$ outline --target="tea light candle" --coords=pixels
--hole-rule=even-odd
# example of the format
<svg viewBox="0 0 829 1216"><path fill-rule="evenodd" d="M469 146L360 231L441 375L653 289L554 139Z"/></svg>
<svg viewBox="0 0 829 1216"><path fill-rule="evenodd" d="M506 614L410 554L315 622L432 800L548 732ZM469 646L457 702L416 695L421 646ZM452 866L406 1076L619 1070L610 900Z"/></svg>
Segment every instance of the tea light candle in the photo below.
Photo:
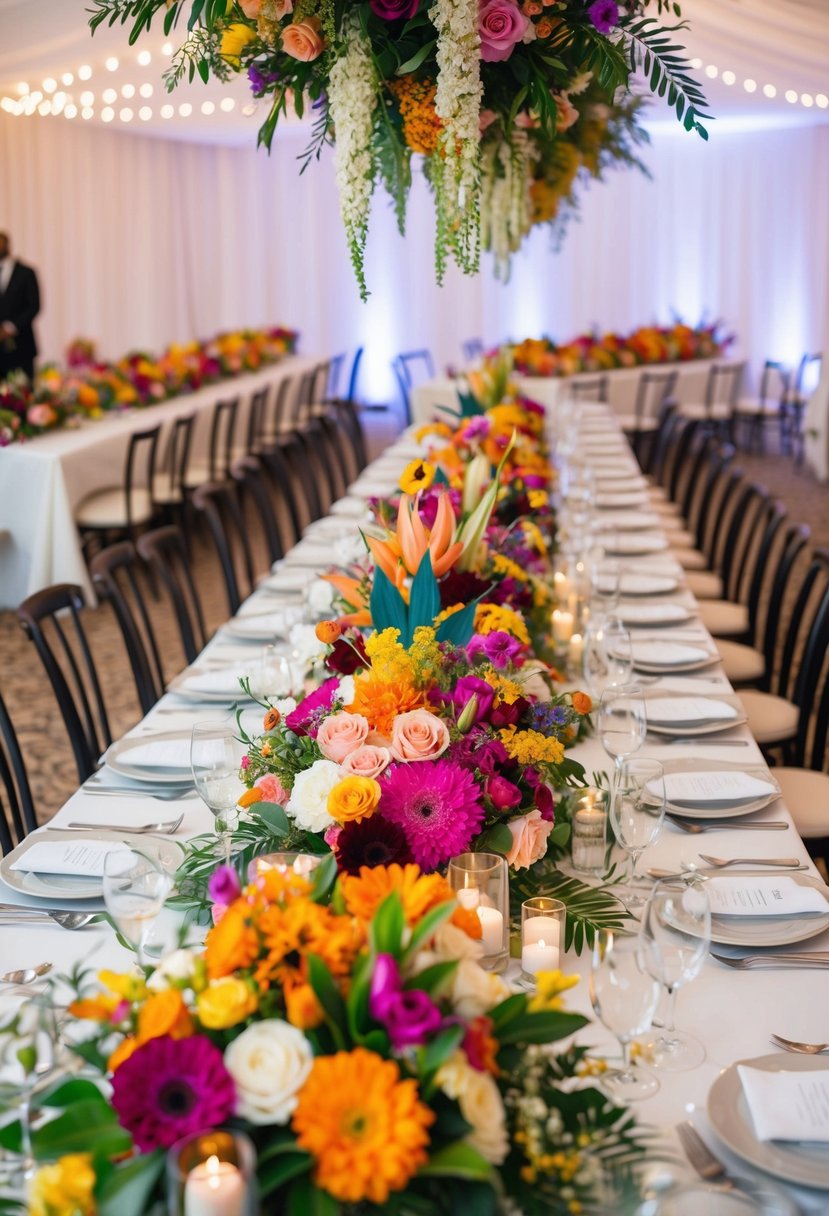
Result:
<svg viewBox="0 0 829 1216"><path fill-rule="evenodd" d="M552 620L553 634L555 642L559 644L566 644L570 642L573 634L574 618L572 612L555 609L552 614Z"/></svg>
<svg viewBox="0 0 829 1216"><path fill-rule="evenodd" d="M485 956L497 954L504 949L504 919L501 913L495 908L483 906L478 906L476 910L482 929L482 943Z"/></svg>
<svg viewBox="0 0 829 1216"><path fill-rule="evenodd" d="M240 1170L232 1162L222 1161L215 1154L195 1167L187 1177L184 1196L184 1216L243 1216L246 1202L246 1185Z"/></svg>
<svg viewBox="0 0 829 1216"><path fill-rule="evenodd" d="M522 968L524 972L534 975L541 971L554 971L560 967L560 926L557 918L540 915L529 918L524 922L522 940Z"/></svg>
<svg viewBox="0 0 829 1216"><path fill-rule="evenodd" d="M580 664L583 656L583 639L581 633L574 633L570 639L568 649L568 657L571 664L576 665Z"/></svg>
<svg viewBox="0 0 829 1216"><path fill-rule="evenodd" d="M558 919L550 916L539 915L530 917L524 922L522 940L524 946L542 941L549 947L560 948L560 928Z"/></svg>

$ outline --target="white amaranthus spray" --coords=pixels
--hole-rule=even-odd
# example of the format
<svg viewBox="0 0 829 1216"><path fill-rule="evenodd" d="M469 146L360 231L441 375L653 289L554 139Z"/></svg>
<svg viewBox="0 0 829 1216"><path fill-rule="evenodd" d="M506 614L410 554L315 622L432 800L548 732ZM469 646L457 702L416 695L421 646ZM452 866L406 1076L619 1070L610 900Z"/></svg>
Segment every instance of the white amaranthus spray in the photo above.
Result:
<svg viewBox="0 0 829 1216"><path fill-rule="evenodd" d="M378 101L378 84L369 41L364 34L356 16L351 16L344 28L345 49L331 68L328 89L328 106L335 130L335 146L334 157L341 215L362 300L368 296L364 273L364 254L375 174L375 164L372 149L374 111Z"/></svg>
<svg viewBox="0 0 829 1216"><path fill-rule="evenodd" d="M480 74L479 0L436 0L427 14L438 33L436 54L438 69L435 102L436 112L442 123L436 167L432 180L436 195L438 215L437 251L438 276L440 281L445 263L447 246L451 247L461 268L468 273L476 273L479 262L479 231L478 220L480 177L480 112L483 90Z"/></svg>
<svg viewBox="0 0 829 1216"><path fill-rule="evenodd" d="M511 254L518 249L532 222L531 191L533 163L539 154L524 131L514 129L509 140L503 137L490 138L485 143L482 157L481 234L483 248L494 253L496 275L507 277Z"/></svg>

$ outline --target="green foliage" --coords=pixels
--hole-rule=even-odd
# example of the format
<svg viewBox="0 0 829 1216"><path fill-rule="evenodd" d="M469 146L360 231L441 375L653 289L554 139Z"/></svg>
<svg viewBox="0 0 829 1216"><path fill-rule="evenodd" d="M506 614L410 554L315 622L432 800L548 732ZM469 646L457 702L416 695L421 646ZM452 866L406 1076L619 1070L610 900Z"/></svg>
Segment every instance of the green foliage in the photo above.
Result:
<svg viewBox="0 0 829 1216"><path fill-rule="evenodd" d="M682 28L682 24L665 29L652 16L641 19L626 18L621 24L628 42L628 52L631 72L640 68L648 79L651 91L661 98L667 97L668 105L675 110L677 118L687 131L696 131L705 141L709 136L701 120L711 119L706 112L707 103L703 92L691 75L682 47L672 42L671 34Z"/></svg>
<svg viewBox="0 0 829 1216"><path fill-rule="evenodd" d="M626 908L616 896L601 887L592 887L557 870L553 862L544 859L528 870L522 870L510 878L510 899L513 919L520 916L520 905L526 899L543 895L560 900L566 905L565 949L573 948L580 955L585 948L592 949L595 933L599 929L621 930L631 918Z"/></svg>

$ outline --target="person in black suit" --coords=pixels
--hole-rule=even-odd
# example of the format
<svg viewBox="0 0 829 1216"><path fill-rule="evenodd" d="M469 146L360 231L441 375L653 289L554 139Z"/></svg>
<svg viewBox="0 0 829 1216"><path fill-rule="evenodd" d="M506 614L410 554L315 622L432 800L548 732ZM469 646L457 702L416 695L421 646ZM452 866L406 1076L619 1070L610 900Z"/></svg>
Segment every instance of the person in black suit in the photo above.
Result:
<svg viewBox="0 0 829 1216"><path fill-rule="evenodd" d="M12 371L21 370L32 380L34 376L34 360L38 351L32 323L40 311L40 300L38 280L34 269L12 258L10 239L6 233L0 232L0 382Z"/></svg>

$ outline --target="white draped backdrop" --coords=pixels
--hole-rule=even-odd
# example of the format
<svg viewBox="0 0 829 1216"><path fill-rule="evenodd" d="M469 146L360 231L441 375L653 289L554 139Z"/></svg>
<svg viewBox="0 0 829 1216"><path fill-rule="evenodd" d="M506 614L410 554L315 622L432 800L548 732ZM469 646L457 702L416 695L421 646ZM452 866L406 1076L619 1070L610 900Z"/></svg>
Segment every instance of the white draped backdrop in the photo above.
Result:
<svg viewBox="0 0 829 1216"><path fill-rule="evenodd" d="M387 360L399 349L429 346L440 363L458 361L460 340L478 335L488 342L546 332L561 340L592 325L620 329L681 314L687 321L720 317L739 337L738 349L755 370L767 356L795 362L806 349L829 350L829 125L815 125L765 131L713 125L710 144L661 124L646 155L653 179L631 172L616 172L583 193L583 222L572 223L560 253L552 252L547 234L539 231L515 259L509 283L499 283L488 272L473 281L451 272L443 289L434 286L432 270L432 205L422 181L413 191L406 242L399 240L386 197L376 197L367 268L372 297L364 306L357 296L340 226L330 157L298 176L296 161L307 132L295 129L277 139L271 156L248 147L176 142L50 119L17 119L0 113L0 226L13 234L15 251L38 268L45 300L39 327L43 357L58 357L71 337L95 338L103 355L114 357L130 347L159 348L172 340L208 335L220 328L281 322L299 328L305 352L328 352L366 346L364 397L379 401L393 392Z"/></svg>

